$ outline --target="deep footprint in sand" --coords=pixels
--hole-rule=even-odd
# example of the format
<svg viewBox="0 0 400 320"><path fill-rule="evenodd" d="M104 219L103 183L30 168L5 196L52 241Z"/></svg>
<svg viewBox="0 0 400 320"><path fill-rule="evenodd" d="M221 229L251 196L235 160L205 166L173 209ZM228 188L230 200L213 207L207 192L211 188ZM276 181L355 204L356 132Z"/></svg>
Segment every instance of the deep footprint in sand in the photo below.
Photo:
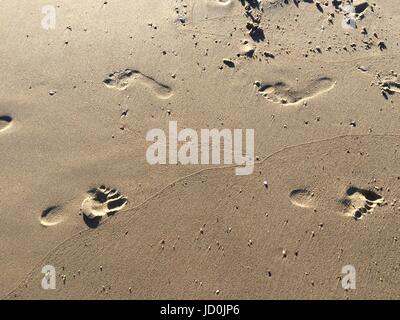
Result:
<svg viewBox="0 0 400 320"><path fill-rule="evenodd" d="M89 196L83 201L81 206L81 210L85 217L92 219L100 218L106 215L110 215L114 214L124 208L127 203L127 198L119 193L116 189L107 188L103 186L88 191Z"/></svg>
<svg viewBox="0 0 400 320"><path fill-rule="evenodd" d="M309 208L314 206L314 204L315 196L313 192L307 189L296 189L289 193L289 198L292 203L293 204L300 207L305 208Z"/></svg>
<svg viewBox="0 0 400 320"><path fill-rule="evenodd" d="M278 103L284 105L292 105L300 103L318 96L327 92L331 90L335 86L335 82L331 78L327 77L322 77L311 81L304 85L297 88L286 83L282 81L275 82L271 83L262 83L258 81L254 84L258 87L258 93L264 96L268 100L274 103Z"/></svg>
<svg viewBox="0 0 400 320"><path fill-rule="evenodd" d="M0 132L4 131L11 126L12 122L12 118L9 116L0 116Z"/></svg>
<svg viewBox="0 0 400 320"><path fill-rule="evenodd" d="M351 187L346 191L347 197L341 200L341 202L344 207L344 212L346 216L350 216L357 220L362 218L369 213L372 213L375 207L382 204L384 202L384 198L378 194L373 191Z"/></svg>
<svg viewBox="0 0 400 320"><path fill-rule="evenodd" d="M126 70L110 74L103 82L108 88L119 90L124 90L128 88L132 84L136 82L141 84L149 88L155 93L157 97L162 99L166 99L170 98L173 94L172 89L166 85L162 84L150 77L145 75L140 72L136 70L126 69Z"/></svg>
<svg viewBox="0 0 400 320"><path fill-rule="evenodd" d="M41 225L47 227L56 225L62 222L63 220L62 211L62 207L60 206L51 206L47 208L41 213L40 220Z"/></svg>

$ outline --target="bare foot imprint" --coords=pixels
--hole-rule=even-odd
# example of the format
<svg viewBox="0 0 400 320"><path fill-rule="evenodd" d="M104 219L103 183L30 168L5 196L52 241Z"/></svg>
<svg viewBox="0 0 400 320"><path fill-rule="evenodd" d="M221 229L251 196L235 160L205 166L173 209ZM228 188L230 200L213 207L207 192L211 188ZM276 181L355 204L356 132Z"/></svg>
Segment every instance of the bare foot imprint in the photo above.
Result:
<svg viewBox="0 0 400 320"><path fill-rule="evenodd" d="M335 86L335 82L331 78L327 77L322 77L309 82L298 88L293 87L282 81L271 83L262 83L256 80L255 84L258 88L258 93L264 96L268 100L274 103L278 103L284 105L292 105L306 101L329 91Z"/></svg>
<svg viewBox="0 0 400 320"><path fill-rule="evenodd" d="M43 210L43 211L40 217L40 224L46 227L57 225L63 221L62 212L61 213L62 207L60 206L51 206Z"/></svg>
<svg viewBox="0 0 400 320"><path fill-rule="evenodd" d="M308 208L313 207L314 203L314 193L311 191L307 189L295 189L289 194L289 198L292 203L293 204L300 207L304 208Z"/></svg>
<svg viewBox="0 0 400 320"><path fill-rule="evenodd" d="M4 131L5 130L9 127L10 127L11 124L13 119L9 116L5 116L7 115L3 116L0 116L0 132Z"/></svg>
<svg viewBox="0 0 400 320"><path fill-rule="evenodd" d="M355 187L351 187L346 191L347 197L340 201L344 208L344 212L346 216L351 216L355 219L358 220L364 217L367 213L372 213L375 207L380 205L384 202L384 198L378 194L373 191L361 189Z"/></svg>
<svg viewBox="0 0 400 320"><path fill-rule="evenodd" d="M114 214L124 208L128 201L126 197L122 195L115 189L107 188L104 186L99 187L88 191L89 196L82 202L81 209L82 212L87 218L92 219L100 218L106 215L110 215Z"/></svg>
<svg viewBox="0 0 400 320"><path fill-rule="evenodd" d="M126 69L126 70L110 74L103 82L108 88L119 90L124 90L128 87L135 82L139 83L151 89L155 93L158 98L163 99L167 99L171 97L173 93L171 88L163 84L158 82L152 78L143 74L136 70Z"/></svg>

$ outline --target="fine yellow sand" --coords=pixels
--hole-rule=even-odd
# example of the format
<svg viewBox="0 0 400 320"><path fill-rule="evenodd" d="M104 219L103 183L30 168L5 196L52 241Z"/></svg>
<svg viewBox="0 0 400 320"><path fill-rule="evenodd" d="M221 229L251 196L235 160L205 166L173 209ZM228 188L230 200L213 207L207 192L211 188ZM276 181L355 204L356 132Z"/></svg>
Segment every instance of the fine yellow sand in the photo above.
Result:
<svg viewBox="0 0 400 320"><path fill-rule="evenodd" d="M52 5L46 0L0 0L0 67L2 74L0 113L0 297L9 299L400 299L400 201L400 76L400 7L396 0L306 0L116 0L58 1L54 4L55 28L43 28L44 6ZM233 165L217 164L184 165L180 164L150 165L146 159L146 132L157 127L167 132L170 121L177 121L179 129L254 129L255 166L253 174L237 176ZM43 266L55 266L56 289L42 289ZM344 290L342 267L352 265L356 272L356 289ZM343 8L350 4L355 13Z"/></svg>

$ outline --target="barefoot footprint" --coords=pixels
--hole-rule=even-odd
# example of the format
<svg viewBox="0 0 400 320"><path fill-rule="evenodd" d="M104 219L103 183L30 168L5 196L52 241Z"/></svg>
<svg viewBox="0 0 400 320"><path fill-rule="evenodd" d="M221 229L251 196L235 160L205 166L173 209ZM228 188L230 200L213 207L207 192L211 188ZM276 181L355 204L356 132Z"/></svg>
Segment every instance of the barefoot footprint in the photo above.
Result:
<svg viewBox="0 0 400 320"><path fill-rule="evenodd" d="M163 84L158 82L152 78L143 74L136 70L126 69L126 70L110 74L103 82L108 88L119 90L124 90L129 87L132 83L137 82L151 89L155 93L158 98L162 99L166 99L170 98L173 94L171 88Z"/></svg>
<svg viewBox="0 0 400 320"><path fill-rule="evenodd" d="M292 105L303 102L318 96L331 90L335 86L335 82L331 78L327 77L322 77L315 80L309 82L304 85L297 88L286 83L282 81L275 82L271 83L262 83L256 80L255 84L258 88L258 93L264 96L268 100L274 103L278 103L284 105Z"/></svg>
<svg viewBox="0 0 400 320"><path fill-rule="evenodd" d="M119 211L124 208L127 203L127 198L119 193L116 189L111 189L104 186L99 187L88 191L89 195L82 203L81 208L82 211L85 216L90 219L93 219L107 215L111 215Z"/></svg>
<svg viewBox="0 0 400 320"><path fill-rule="evenodd" d="M314 202L315 198L314 192L311 191L307 189L296 189L289 193L289 198L292 203L293 204L299 207L305 208L309 208L313 206L315 201Z"/></svg>
<svg viewBox="0 0 400 320"><path fill-rule="evenodd" d="M56 225L62 222L63 220L62 209L64 209L60 206L51 206L47 208L41 213L40 220L41 225L48 227Z"/></svg>
<svg viewBox="0 0 400 320"><path fill-rule="evenodd" d="M345 214L352 217L357 220L362 219L367 213L372 213L375 207L380 205L384 202L384 198L378 194L374 192L369 190L365 190L353 187L350 187L347 191L347 197L341 201L345 208Z"/></svg>

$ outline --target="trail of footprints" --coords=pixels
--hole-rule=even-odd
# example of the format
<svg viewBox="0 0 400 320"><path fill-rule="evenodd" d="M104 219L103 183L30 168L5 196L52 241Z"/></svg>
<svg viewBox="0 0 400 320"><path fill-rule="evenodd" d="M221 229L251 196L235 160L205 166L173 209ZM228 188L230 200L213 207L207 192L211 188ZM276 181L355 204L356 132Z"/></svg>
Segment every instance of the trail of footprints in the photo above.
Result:
<svg viewBox="0 0 400 320"><path fill-rule="evenodd" d="M80 211L83 215L86 224L91 227L96 227L104 216L111 216L124 208L128 201L127 197L121 194L118 190L102 186L91 189L87 192L87 196L83 201L81 205ZM57 225L65 220L64 210L63 206L55 205L47 208L42 212L39 218L40 224L45 227L51 227Z"/></svg>
<svg viewBox="0 0 400 320"><path fill-rule="evenodd" d="M166 99L170 98L173 94L172 90L170 87L159 82L150 77L143 74L139 71L130 69L125 69L127 70L112 73L102 82L109 88L117 90L124 90L131 86L134 83L138 83L150 89L158 98L162 99Z"/></svg>
<svg viewBox="0 0 400 320"><path fill-rule="evenodd" d="M122 194L118 190L103 186L89 190L87 197L83 200L80 210L86 220L87 225L96 227L100 221L105 216L111 216L124 208L128 201L127 197ZM373 212L373 210L384 202L384 198L373 191L351 187L347 190L345 198L339 200L344 209L345 216L350 216L357 220L361 219L368 214ZM306 188L301 188L293 190L289 194L289 199L293 205L303 208L311 208L315 206L318 199L313 191ZM57 225L64 220L63 213L63 207L58 205L46 208L41 214L40 219L40 223L46 227Z"/></svg>
<svg viewBox="0 0 400 320"><path fill-rule="evenodd" d="M343 211L345 215L352 217L356 220L362 219L364 217L368 214L373 212L376 207L384 203L384 198L380 195L373 191L352 187L347 189L345 198L339 200L344 210ZM307 189L296 189L289 193L289 198L291 203L299 207L306 208L310 208L315 206L317 200L315 196L314 192Z"/></svg>

